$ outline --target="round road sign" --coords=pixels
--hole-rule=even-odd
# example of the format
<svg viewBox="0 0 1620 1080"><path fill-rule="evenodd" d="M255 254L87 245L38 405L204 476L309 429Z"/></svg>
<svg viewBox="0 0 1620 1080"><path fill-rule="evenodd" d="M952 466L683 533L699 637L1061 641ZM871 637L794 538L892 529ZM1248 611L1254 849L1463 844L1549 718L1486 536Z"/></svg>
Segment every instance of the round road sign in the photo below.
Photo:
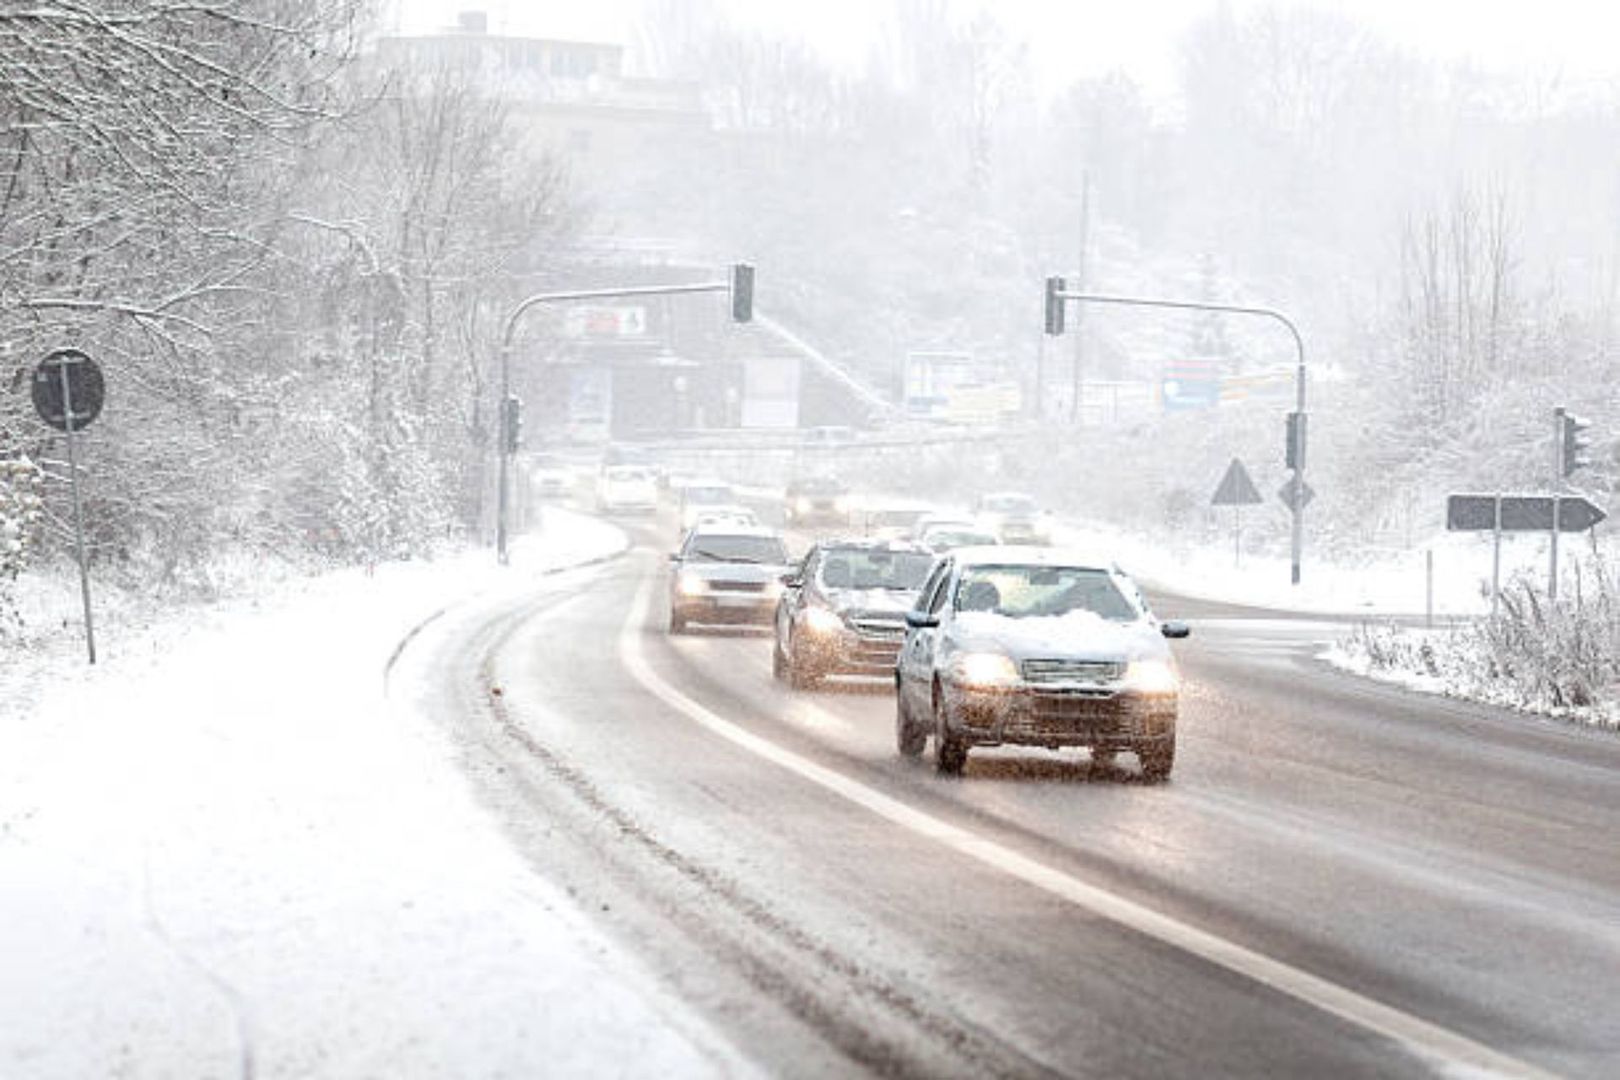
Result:
<svg viewBox="0 0 1620 1080"><path fill-rule="evenodd" d="M103 407L105 391L104 379L98 365L87 355L77 349L66 348L53 351L36 367L31 380L32 399L37 412L46 423L60 431L69 430L67 405L71 403L71 426L74 431L82 430L95 420Z"/></svg>

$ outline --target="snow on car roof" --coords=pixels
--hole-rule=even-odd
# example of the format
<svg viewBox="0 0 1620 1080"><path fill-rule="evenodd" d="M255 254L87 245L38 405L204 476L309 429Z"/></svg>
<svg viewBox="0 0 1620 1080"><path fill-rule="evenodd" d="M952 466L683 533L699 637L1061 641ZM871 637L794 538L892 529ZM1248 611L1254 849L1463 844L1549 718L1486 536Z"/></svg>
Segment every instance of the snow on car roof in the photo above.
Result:
<svg viewBox="0 0 1620 1080"><path fill-rule="evenodd" d="M818 540L816 546L824 551L829 549L850 550L872 550L930 554L934 553L923 545L909 540L873 537L858 535L856 536L831 536Z"/></svg>

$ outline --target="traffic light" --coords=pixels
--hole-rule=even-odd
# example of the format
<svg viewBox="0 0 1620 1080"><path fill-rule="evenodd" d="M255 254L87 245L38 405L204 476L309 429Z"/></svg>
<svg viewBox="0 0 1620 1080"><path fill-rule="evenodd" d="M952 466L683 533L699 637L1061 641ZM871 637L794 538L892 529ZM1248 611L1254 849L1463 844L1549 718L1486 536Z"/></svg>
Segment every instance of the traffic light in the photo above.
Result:
<svg viewBox="0 0 1620 1080"><path fill-rule="evenodd" d="M515 454L521 445L522 413L522 400L514 395L509 395L502 401L501 414L501 435L503 452L508 455Z"/></svg>
<svg viewBox="0 0 1620 1080"><path fill-rule="evenodd" d="M1305 413L1295 411L1287 414L1285 450L1285 466L1292 470L1301 470L1305 467L1306 450L1307 417Z"/></svg>
<svg viewBox="0 0 1620 1080"><path fill-rule="evenodd" d="M733 322L746 323L751 321L753 312L754 266L747 264L733 264L730 287Z"/></svg>
<svg viewBox="0 0 1620 1080"><path fill-rule="evenodd" d="M1065 279L1060 277L1053 276L1046 278L1045 291L1045 333L1052 336L1060 336L1064 333L1065 325L1064 299L1061 295L1065 288Z"/></svg>
<svg viewBox="0 0 1620 1080"><path fill-rule="evenodd" d="M1590 465L1589 449L1591 445L1585 435L1590 427L1590 422L1560 409L1561 476L1568 477L1577 469Z"/></svg>

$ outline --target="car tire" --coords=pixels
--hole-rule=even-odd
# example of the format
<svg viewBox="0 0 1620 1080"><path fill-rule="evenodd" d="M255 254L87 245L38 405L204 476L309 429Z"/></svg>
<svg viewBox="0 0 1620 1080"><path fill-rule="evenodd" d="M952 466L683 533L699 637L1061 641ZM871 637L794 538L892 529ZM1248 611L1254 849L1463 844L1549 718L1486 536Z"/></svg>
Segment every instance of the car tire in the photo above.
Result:
<svg viewBox="0 0 1620 1080"><path fill-rule="evenodd" d="M779 681L785 681L788 676L788 665L787 660L782 651L780 638L778 637L773 641L772 656L772 676Z"/></svg>
<svg viewBox="0 0 1620 1080"><path fill-rule="evenodd" d="M687 619L677 612L672 610L669 623L669 634L685 634L687 626Z"/></svg>
<svg viewBox="0 0 1620 1080"><path fill-rule="evenodd" d="M938 687L936 687L934 697L935 731L935 770L942 775L960 775L964 768L968 754L968 746L965 740L949 731L943 703Z"/></svg>
<svg viewBox="0 0 1620 1080"><path fill-rule="evenodd" d="M898 678L896 684L896 735L898 752L903 756L913 758L919 757L924 751L929 736L926 728L915 723L906 704L906 699L900 691Z"/></svg>
<svg viewBox="0 0 1620 1080"><path fill-rule="evenodd" d="M1137 752L1144 779L1154 783L1161 783L1168 780L1173 768L1175 752L1174 738L1170 740L1139 748Z"/></svg>
<svg viewBox="0 0 1620 1080"><path fill-rule="evenodd" d="M790 686L796 690L808 690L813 689L821 682L821 677L808 666L800 661L797 656L797 650L791 647L793 639L789 639L790 648L786 658L788 681Z"/></svg>

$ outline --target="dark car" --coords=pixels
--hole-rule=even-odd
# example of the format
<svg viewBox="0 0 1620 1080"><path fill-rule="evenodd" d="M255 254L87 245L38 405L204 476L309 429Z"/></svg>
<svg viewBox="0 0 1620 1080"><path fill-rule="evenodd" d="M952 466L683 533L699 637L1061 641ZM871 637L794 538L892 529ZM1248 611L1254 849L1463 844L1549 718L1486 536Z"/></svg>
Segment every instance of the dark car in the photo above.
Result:
<svg viewBox="0 0 1620 1080"><path fill-rule="evenodd" d="M1155 620L1134 583L1112 564L1055 548L1011 547L961 549L941 556L907 618L908 632L897 663L897 744L902 755L918 756L932 735L939 772L959 773L973 745L1089 746L1095 760L1109 762L1120 749L1135 752L1146 778L1161 781L1170 775L1175 751L1179 677L1166 638L1187 637L1186 625Z"/></svg>
<svg viewBox="0 0 1620 1080"><path fill-rule="evenodd" d="M848 526L850 519L849 490L843 483L833 477L813 477L790 481L784 492L784 518L789 526L818 525L833 525Z"/></svg>
<svg viewBox="0 0 1620 1080"><path fill-rule="evenodd" d="M905 634L904 617L934 561L931 551L909 542L862 539L824 540L809 551L800 568L789 576L775 616L776 639L773 654L773 674L802 689L832 674L892 676L895 659Z"/></svg>
<svg viewBox="0 0 1620 1080"><path fill-rule="evenodd" d="M769 626L782 590L781 578L791 568L788 553L781 536L763 527L719 524L694 528L686 536L679 550L671 556L672 570L669 593L671 633L683 633L689 623Z"/></svg>

